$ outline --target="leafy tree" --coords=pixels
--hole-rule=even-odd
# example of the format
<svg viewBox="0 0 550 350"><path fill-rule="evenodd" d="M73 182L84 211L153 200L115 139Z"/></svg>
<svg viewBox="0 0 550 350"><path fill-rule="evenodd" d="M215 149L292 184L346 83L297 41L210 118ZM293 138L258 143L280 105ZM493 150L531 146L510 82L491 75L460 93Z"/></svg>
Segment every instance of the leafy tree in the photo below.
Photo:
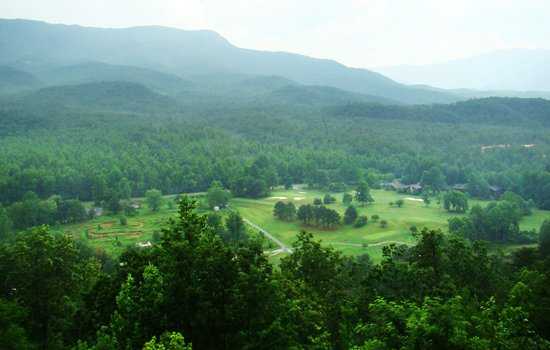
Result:
<svg viewBox="0 0 550 350"><path fill-rule="evenodd" d="M10 295L17 300L20 305L28 311L28 316L24 323L28 325L28 335L44 348L58 346L62 340L62 333L67 331L66 327L72 322L73 313L66 312L80 302L81 294L98 274L99 265L91 261L81 261L76 246L70 237L53 234L43 227L39 227L17 235L14 242L0 249L0 291L2 295Z"/></svg>
<svg viewBox="0 0 550 350"><path fill-rule="evenodd" d="M349 225L353 224L356 220L358 216L358 213L355 207L353 206L348 206L348 207L345 212L344 217L344 223L348 225Z"/></svg>
<svg viewBox="0 0 550 350"><path fill-rule="evenodd" d="M25 310L16 303L5 300L0 298L0 348L7 350L30 350L35 348L28 338L28 336L24 326L24 323L28 316L26 314Z"/></svg>
<svg viewBox="0 0 550 350"><path fill-rule="evenodd" d="M527 215L531 215L531 206L528 201L526 201L519 195L515 193L510 191L506 191L501 197L500 199L511 203L517 206L520 215L523 216Z"/></svg>
<svg viewBox="0 0 550 350"><path fill-rule="evenodd" d="M246 231L246 227L244 222L241 216L238 212L231 212L226 220L226 234L225 241L234 243L242 241L247 239Z"/></svg>
<svg viewBox="0 0 550 350"><path fill-rule="evenodd" d="M294 220L296 216L296 208L293 202L285 203L281 201L279 201L275 204L274 209L274 216L281 220L290 221Z"/></svg>
<svg viewBox="0 0 550 350"><path fill-rule="evenodd" d="M230 198L230 194L223 188L222 184L218 181L213 181L207 193L207 198L208 204L211 209L215 207L223 208L227 206Z"/></svg>
<svg viewBox="0 0 550 350"><path fill-rule="evenodd" d="M461 213L467 212L468 208L468 201L467 197L464 193L457 191L450 191L445 193L443 197L444 207L448 211L453 211Z"/></svg>
<svg viewBox="0 0 550 350"><path fill-rule="evenodd" d="M323 204L322 200L319 198L315 198L313 202L314 205L319 206Z"/></svg>
<svg viewBox="0 0 550 350"><path fill-rule="evenodd" d="M308 204L306 205L301 205L298 210L297 214L297 218L304 224L306 225L310 225L313 221L315 216L314 212L314 208L312 205Z"/></svg>
<svg viewBox="0 0 550 350"><path fill-rule="evenodd" d="M368 222L368 217L364 215L360 215L355 222L354 227L359 228L365 226Z"/></svg>
<svg viewBox="0 0 550 350"><path fill-rule="evenodd" d="M374 202L374 200L370 193L369 185L365 182L360 182L356 190L355 199L363 205Z"/></svg>
<svg viewBox="0 0 550 350"><path fill-rule="evenodd" d="M324 198L323 199L323 203L326 205L328 205L336 202L336 198L332 196L329 194L325 194Z"/></svg>
<svg viewBox="0 0 550 350"><path fill-rule="evenodd" d="M380 227L385 228L389 225L388 224L387 220L382 219L381 221L380 219Z"/></svg>
<svg viewBox="0 0 550 350"><path fill-rule="evenodd" d="M352 203L353 199L353 197L352 195L348 193L344 193L342 199L342 203L347 206L348 206Z"/></svg>
<svg viewBox="0 0 550 350"><path fill-rule="evenodd" d="M162 205L163 200L161 191L154 189L149 189L145 194L147 203L150 210L155 212L159 210Z"/></svg>
<svg viewBox="0 0 550 350"><path fill-rule="evenodd" d="M191 344L187 344L181 334L177 332L173 332L169 333L167 332L158 339L154 337L148 342L144 344L143 350L192 350Z"/></svg>
<svg viewBox="0 0 550 350"><path fill-rule="evenodd" d="M381 217L377 214L375 214L371 216L372 221L374 222L378 222L378 221L380 218Z"/></svg>
<svg viewBox="0 0 550 350"><path fill-rule="evenodd" d="M397 199L395 203L397 207L401 208L403 206L404 202L404 200L402 199Z"/></svg>

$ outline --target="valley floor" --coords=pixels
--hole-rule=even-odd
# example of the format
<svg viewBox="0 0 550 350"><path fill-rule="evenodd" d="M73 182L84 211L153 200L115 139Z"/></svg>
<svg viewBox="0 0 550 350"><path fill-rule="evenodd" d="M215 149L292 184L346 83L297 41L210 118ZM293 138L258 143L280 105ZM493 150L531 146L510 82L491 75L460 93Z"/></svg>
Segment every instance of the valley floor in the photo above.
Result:
<svg viewBox="0 0 550 350"><path fill-rule="evenodd" d="M270 253L271 259L275 262L288 253L299 232L305 230L314 234L315 238L322 240L323 244L330 245L346 254L357 255L368 253L374 261L379 261L382 256L382 246L393 243L402 244L414 244L415 240L410 231L410 227L438 229L447 230L447 219L459 214L448 213L434 199L428 207L417 197L384 190L371 190L375 200L373 204L363 207L354 203L360 215L368 215L369 223L360 229L349 225L342 225L330 231L302 225L299 221L287 222L276 219L273 215L274 204L278 201L293 201L298 208L302 204L312 203L315 198L322 198L325 192L304 189L274 191L269 198L257 199L233 198L230 203L231 208L239 211L244 219L250 223L249 228L250 233L257 233L260 228L272 235L273 240L267 240L266 251ZM54 231L66 233L87 241L94 247L104 249L108 254L119 255L127 245L141 245L145 247L153 240L154 232L160 232L170 218L176 216L176 206L173 196L167 196L163 207L157 212L150 211L143 202L136 216L127 218L127 225L121 225L119 216L104 215L84 223L53 227ZM550 218L550 211L534 210L532 215L525 217L520 224L521 228L527 230L538 229L545 218ZM341 201L343 193L332 194L338 202L327 206L336 210L343 216L346 207ZM494 245L495 249L509 251L520 247L520 245ZM388 223L387 227L381 227L380 222L374 222L371 218L375 214ZM400 208L389 204L399 199L404 199L404 205ZM470 205L478 204L485 205L488 201L471 200ZM281 243L286 249L281 250ZM205 214L208 210L201 209Z"/></svg>

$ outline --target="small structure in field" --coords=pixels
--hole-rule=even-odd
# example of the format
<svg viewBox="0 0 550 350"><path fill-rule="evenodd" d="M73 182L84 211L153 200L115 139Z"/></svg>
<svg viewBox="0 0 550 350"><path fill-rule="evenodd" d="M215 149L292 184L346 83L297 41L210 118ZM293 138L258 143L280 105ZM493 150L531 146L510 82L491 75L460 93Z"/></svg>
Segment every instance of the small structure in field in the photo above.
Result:
<svg viewBox="0 0 550 350"><path fill-rule="evenodd" d="M391 182L383 182L379 185L383 188L387 190L393 190L397 192L404 193L416 194L421 192L423 187L420 183L409 184L405 184L401 183L401 181L396 179Z"/></svg>
<svg viewBox="0 0 550 350"><path fill-rule="evenodd" d="M152 243L149 241L145 241L147 242L138 242L136 245L140 248L148 248L152 247Z"/></svg>

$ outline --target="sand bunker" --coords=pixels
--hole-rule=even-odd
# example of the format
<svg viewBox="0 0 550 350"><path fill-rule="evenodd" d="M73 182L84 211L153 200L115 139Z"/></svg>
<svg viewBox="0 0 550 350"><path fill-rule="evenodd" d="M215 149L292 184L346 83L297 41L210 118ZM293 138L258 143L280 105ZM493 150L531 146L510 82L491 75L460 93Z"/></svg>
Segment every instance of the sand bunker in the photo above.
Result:
<svg viewBox="0 0 550 350"><path fill-rule="evenodd" d="M275 196L273 197L268 198L271 199L286 200L287 198L288 197L281 196Z"/></svg>
<svg viewBox="0 0 550 350"><path fill-rule="evenodd" d="M294 200L299 201L303 200L306 198L304 197L294 197Z"/></svg>
<svg viewBox="0 0 550 350"><path fill-rule="evenodd" d="M404 199L408 200L420 202L423 202L423 199L417 198L407 197Z"/></svg>

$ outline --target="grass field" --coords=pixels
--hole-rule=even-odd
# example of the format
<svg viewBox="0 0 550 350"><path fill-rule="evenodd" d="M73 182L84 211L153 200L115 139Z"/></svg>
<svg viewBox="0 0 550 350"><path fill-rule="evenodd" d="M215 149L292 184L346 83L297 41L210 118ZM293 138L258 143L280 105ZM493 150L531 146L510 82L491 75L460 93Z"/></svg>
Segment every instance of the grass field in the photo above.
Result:
<svg viewBox="0 0 550 350"><path fill-rule="evenodd" d="M301 204L312 203L314 198L320 198L324 197L324 192L304 190L274 191L269 198L258 200L236 198L232 200L231 205L241 213L243 217L247 218L289 245L295 241L297 234L301 229L312 233L325 244L330 245L340 250L344 253L354 255L367 253L375 260L379 260L382 253L382 248L386 243L397 242L411 244L415 242L409 229L413 225L419 228L441 229L446 230L448 219L457 214L450 214L442 208L433 200L431 206L426 206L418 197L400 194L392 191L378 190L371 190L375 202L365 207L356 206L360 215L368 215L369 223L361 229L342 225L334 230L321 230L316 228L302 226L299 221L287 222L275 219L272 214L274 205L278 200L293 201L297 207ZM545 218L550 218L550 212L535 210L531 216L524 218L520 224L522 229L538 229ZM338 202L327 207L337 210L343 216L346 206L341 203L342 193L334 194ZM382 228L379 223L375 223L369 218L375 213L388 222L387 227ZM388 204L402 198L405 204L400 208ZM487 205L487 201L471 200L469 205ZM506 246L507 251L514 247Z"/></svg>
<svg viewBox="0 0 550 350"><path fill-rule="evenodd" d="M314 198L322 198L326 193L305 189L274 191L268 199L255 199L233 198L230 204L231 208L239 211L243 217L260 226L289 246L295 241L299 231L304 230L311 232L326 245L330 245L346 254L356 255L367 253L375 260L380 260L383 245L394 242L412 244L414 240L409 229L413 225L419 228L427 227L433 229L440 228L445 231L447 227L447 220L454 215L444 210L433 199L431 205L427 206L417 197L384 190L371 190L375 202L365 207L356 206L360 215L368 215L369 223L361 228L341 225L332 231L302 226L299 221L286 222L275 219L272 214L274 205L278 200L292 201L297 205L312 203ZM121 225L119 216L104 215L84 223L54 227L55 231L67 233L82 239L88 240L92 246L103 248L109 254L118 255L126 246L151 241L154 232L162 228L170 217L174 217L176 213L175 207L163 206L159 212L151 212L143 202L136 216L127 218L128 222L126 226ZM550 212L535 210L532 215L524 218L520 224L522 229L538 229L545 218L550 218ZM346 208L341 202L342 193L333 194L338 202L327 206L340 212L342 216ZM389 224L385 228L369 219L374 213ZM400 208L388 204L402 198L405 204ZM471 200L470 205L478 204L485 205L485 201ZM515 246L498 246L506 251L513 250ZM280 259L282 254L271 258L275 261ZM174 199L170 197L165 199L166 204Z"/></svg>

